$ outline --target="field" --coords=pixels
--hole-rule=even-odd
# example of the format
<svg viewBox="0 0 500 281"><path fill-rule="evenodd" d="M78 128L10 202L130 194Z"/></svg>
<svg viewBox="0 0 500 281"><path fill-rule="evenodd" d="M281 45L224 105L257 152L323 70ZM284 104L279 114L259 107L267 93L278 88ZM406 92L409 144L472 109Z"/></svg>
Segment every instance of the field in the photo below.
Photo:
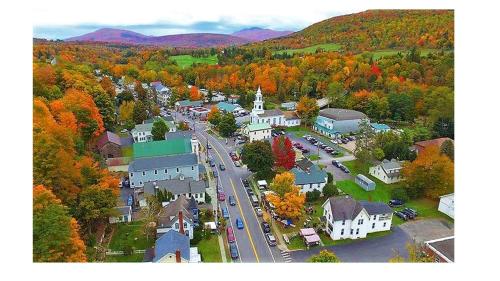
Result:
<svg viewBox="0 0 500 281"><path fill-rule="evenodd" d="M376 60L383 57L395 55L400 52L403 56L405 54L409 51L407 50L387 49L383 49L385 50L378 50L369 52L365 52L361 54L357 55L359 56L364 55L370 56L370 54L373 55L373 59ZM426 56L430 53L433 53L441 51L437 49L423 49L419 50L422 56ZM447 52L451 52L449 51L444 51Z"/></svg>
<svg viewBox="0 0 500 281"><path fill-rule="evenodd" d="M127 255L110 255L106 256L105 262L142 262L144 257L144 254L140 253L136 254L134 254L126 256Z"/></svg>
<svg viewBox="0 0 500 281"><path fill-rule="evenodd" d="M155 241L153 237L150 237L148 241L144 232L143 222L137 220L136 222L116 224L116 228L114 231L113 236L109 245L109 249L117 251L123 251L127 246L131 246L135 248L135 250L144 250L153 246Z"/></svg>
<svg viewBox="0 0 500 281"><path fill-rule="evenodd" d="M201 254L203 262L222 262L220 248L219 249L218 236L216 235L210 235L210 239L202 239L197 245L199 253Z"/></svg>
<svg viewBox="0 0 500 281"><path fill-rule="evenodd" d="M214 65L218 63L218 59L216 55L205 57L201 57L197 58L190 55L179 55L175 56L171 56L170 59L176 62L178 66L182 67L180 68L185 68L190 66L195 63L199 63L203 64Z"/></svg>
<svg viewBox="0 0 500 281"><path fill-rule="evenodd" d="M274 51L273 54L280 54L287 53L291 55L295 54L296 53L304 53L308 54L311 53L315 53L318 48L320 48L326 51L338 51L341 49L341 45L333 43L327 43L325 44L321 44L310 46L305 48L297 49L288 49L284 50Z"/></svg>

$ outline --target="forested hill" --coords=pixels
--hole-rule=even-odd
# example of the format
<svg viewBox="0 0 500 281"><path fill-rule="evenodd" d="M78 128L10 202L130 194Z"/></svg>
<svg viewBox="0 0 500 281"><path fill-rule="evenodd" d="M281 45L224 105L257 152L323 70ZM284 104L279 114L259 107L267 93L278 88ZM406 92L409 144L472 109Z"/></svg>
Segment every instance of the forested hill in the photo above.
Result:
<svg viewBox="0 0 500 281"><path fill-rule="evenodd" d="M450 10L370 10L362 12L330 18L312 25L288 36L257 43L251 44L252 47L265 46L275 49L289 49L302 48L313 45L327 43L334 43L341 44L344 50L356 52L362 51L382 49L409 48L415 46L426 48L452 49L454 45L454 11Z"/></svg>

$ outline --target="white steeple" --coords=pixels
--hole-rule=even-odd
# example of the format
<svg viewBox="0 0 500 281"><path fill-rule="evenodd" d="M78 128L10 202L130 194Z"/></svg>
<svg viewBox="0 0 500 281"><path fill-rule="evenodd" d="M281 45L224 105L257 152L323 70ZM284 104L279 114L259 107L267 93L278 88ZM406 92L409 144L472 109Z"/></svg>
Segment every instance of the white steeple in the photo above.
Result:
<svg viewBox="0 0 500 281"><path fill-rule="evenodd" d="M260 86L259 86L257 91L255 97L254 105L252 111L253 115L256 115L264 113L263 99L261 91Z"/></svg>

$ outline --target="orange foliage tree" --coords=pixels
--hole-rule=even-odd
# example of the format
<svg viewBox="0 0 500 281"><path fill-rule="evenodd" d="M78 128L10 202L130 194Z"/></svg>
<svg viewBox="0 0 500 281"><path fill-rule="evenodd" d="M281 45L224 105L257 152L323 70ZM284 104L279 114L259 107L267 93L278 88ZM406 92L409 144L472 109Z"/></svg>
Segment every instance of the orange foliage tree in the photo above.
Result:
<svg viewBox="0 0 500 281"><path fill-rule="evenodd" d="M267 196L268 200L275 206L275 212L280 216L287 218L295 219L301 216L303 212L304 203L306 198L305 195L300 193L300 188L293 183L295 179L293 173L289 172L284 172L276 175L271 184L270 187L275 193Z"/></svg>
<svg viewBox="0 0 500 281"><path fill-rule="evenodd" d="M190 100L193 101L197 101L202 99L202 96L199 90L196 86L192 86L190 90Z"/></svg>

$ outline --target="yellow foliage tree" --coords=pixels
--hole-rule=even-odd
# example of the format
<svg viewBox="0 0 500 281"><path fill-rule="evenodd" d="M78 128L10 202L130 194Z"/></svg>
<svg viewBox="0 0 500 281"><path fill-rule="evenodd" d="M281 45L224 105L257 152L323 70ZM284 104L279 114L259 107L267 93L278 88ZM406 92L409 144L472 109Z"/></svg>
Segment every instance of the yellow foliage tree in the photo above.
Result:
<svg viewBox="0 0 500 281"><path fill-rule="evenodd" d="M305 194L301 194L299 188L293 184L294 180L294 175L288 172L286 172L276 176L271 185L271 189L275 188L277 194L269 194L268 199L275 207L275 212L280 216L287 218L295 219L301 216L302 214L305 201ZM281 197L278 192L284 192Z"/></svg>

